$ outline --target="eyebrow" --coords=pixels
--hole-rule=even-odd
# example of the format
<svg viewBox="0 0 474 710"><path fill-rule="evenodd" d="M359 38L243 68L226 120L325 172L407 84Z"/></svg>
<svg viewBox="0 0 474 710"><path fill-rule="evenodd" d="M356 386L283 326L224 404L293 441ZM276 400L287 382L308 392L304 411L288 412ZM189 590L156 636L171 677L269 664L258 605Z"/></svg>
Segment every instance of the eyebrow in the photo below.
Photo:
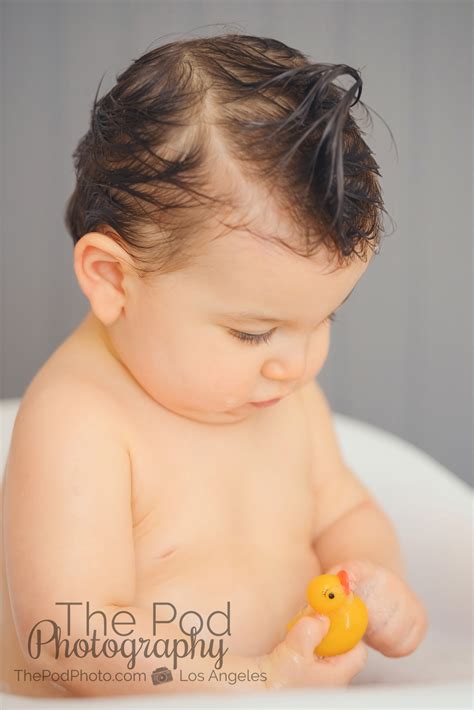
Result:
<svg viewBox="0 0 474 710"><path fill-rule="evenodd" d="M261 314L246 311L244 312L234 312L225 314L221 314L233 319L240 320L248 320L266 322L279 323L283 323L288 322L283 319L280 319ZM352 289L344 299L334 311L330 315L332 316L349 298L355 289L356 287L355 285Z"/></svg>

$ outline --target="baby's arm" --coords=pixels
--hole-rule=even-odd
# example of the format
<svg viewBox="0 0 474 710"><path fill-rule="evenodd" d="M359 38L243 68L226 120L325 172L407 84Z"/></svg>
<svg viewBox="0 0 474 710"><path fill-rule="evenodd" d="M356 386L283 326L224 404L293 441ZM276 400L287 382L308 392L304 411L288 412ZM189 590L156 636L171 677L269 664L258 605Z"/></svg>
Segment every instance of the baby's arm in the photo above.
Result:
<svg viewBox="0 0 474 710"><path fill-rule="evenodd" d="M397 538L393 525L374 501L365 501L336 519L315 541L315 550L320 560L324 573L335 574L343 568L348 574L352 591L362 598L368 610L369 622L364 638L365 643L387 656L394 657L406 656L414 652L426 635L428 623L427 613L421 601L406 582Z"/></svg>
<svg viewBox="0 0 474 710"><path fill-rule="evenodd" d="M311 431L316 434L313 444L313 480L315 491L313 542L323 573L333 574L344 568L349 574L352 589L364 599L369 611L369 623L364 641L386 655L393 656L407 655L415 650L425 635L427 627L427 615L422 603L404 581L405 573L400 547L394 525L367 490L344 462L340 453L328 403L318 383L305 389L304 397Z"/></svg>
<svg viewBox="0 0 474 710"><path fill-rule="evenodd" d="M326 528L315 538L314 547L324 571L335 566L344 559L353 559L364 558L393 572L402 578L406 577L398 540L392 523L374 500L370 499L361 502L340 516L336 516L336 520Z"/></svg>
<svg viewBox="0 0 474 710"><path fill-rule="evenodd" d="M403 576L403 564L397 538L392 523L378 506L368 490L347 466L341 454L328 402L316 379L303 388L302 395L312 441L312 477L314 497L312 537L323 571L343 558L362 555L388 567Z"/></svg>

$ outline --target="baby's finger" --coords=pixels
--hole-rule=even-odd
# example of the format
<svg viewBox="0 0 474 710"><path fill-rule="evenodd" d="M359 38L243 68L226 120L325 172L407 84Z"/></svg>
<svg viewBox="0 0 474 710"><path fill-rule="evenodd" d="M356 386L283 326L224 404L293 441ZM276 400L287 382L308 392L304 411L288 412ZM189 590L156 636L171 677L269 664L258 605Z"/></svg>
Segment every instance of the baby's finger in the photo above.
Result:
<svg viewBox="0 0 474 710"><path fill-rule="evenodd" d="M312 616L305 616L298 620L292 628L287 633L284 642L289 648L305 658L312 658L314 649L321 641L327 633L330 625L329 618L325 616L314 615Z"/></svg>
<svg viewBox="0 0 474 710"><path fill-rule="evenodd" d="M368 650L366 645L361 640L354 648L345 653L334 656L322 657L315 656L315 659L323 670L325 679L328 685L341 685L341 680L347 683L364 668L368 657Z"/></svg>

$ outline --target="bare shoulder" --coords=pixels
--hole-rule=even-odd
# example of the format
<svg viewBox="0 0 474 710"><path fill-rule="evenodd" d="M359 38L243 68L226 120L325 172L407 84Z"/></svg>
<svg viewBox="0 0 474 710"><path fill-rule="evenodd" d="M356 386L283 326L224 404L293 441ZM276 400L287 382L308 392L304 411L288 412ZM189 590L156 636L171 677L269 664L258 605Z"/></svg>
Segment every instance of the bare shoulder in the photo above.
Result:
<svg viewBox="0 0 474 710"><path fill-rule="evenodd" d="M110 437L128 446L124 419L112 398L105 389L98 387L96 383L85 374L81 376L74 372L70 373L53 367L40 376L33 379L20 401L12 432L12 444L21 431L23 439L28 440L28 426L42 427L46 441L57 442L60 436L74 438L78 432L92 428L107 432Z"/></svg>
<svg viewBox="0 0 474 710"><path fill-rule="evenodd" d="M44 422L45 430L49 429L51 437L57 439L58 429L65 434L73 432L80 422L90 426L96 426L100 421L100 428L108 431L109 435L126 442L128 429L125 408L117 406L123 391L123 376L114 360L87 334L79 327L60 344L37 372L22 396L16 418L14 428L19 429L23 421L39 418Z"/></svg>
<svg viewBox="0 0 474 710"><path fill-rule="evenodd" d="M124 478L129 475L124 471L130 452L129 432L124 414L105 388L101 388L88 374L86 369L82 373L77 367L68 372L61 358L52 357L33 379L23 395L13 425L4 473L4 485L31 486L30 476L41 469L44 482L49 481L54 491L57 487L55 476L62 476L66 470L78 465L78 461L87 458L91 466L99 466L106 461L114 462L122 468ZM104 484L108 474L103 473Z"/></svg>

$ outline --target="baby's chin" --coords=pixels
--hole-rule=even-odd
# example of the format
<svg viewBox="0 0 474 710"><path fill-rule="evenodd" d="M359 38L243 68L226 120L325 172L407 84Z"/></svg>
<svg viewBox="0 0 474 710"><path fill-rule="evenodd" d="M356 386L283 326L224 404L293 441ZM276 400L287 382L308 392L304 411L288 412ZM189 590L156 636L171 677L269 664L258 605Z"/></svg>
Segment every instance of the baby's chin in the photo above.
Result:
<svg viewBox="0 0 474 710"><path fill-rule="evenodd" d="M251 404L236 405L232 407L223 408L215 411L211 410L199 409L190 406L182 405L179 406L175 404L167 406L162 403L159 403L173 413L184 418L201 423L214 424L233 424L247 420L256 415L257 411Z"/></svg>
<svg viewBox="0 0 474 710"><path fill-rule="evenodd" d="M233 411L210 413L196 413L196 416L188 416L195 421L208 424L223 425L234 424L248 420L255 414L247 410L244 412L235 410Z"/></svg>

